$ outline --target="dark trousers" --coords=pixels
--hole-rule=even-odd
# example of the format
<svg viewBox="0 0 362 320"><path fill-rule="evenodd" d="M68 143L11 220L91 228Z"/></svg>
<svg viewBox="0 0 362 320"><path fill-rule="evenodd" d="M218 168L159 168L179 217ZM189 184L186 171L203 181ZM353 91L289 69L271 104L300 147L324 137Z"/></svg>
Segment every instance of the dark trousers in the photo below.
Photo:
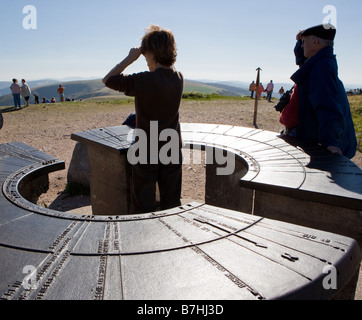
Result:
<svg viewBox="0 0 362 320"><path fill-rule="evenodd" d="M272 91L268 91L267 94L267 101L271 102L272 95Z"/></svg>
<svg viewBox="0 0 362 320"><path fill-rule="evenodd" d="M161 210L164 210L180 206L181 204L180 197L181 199L182 173L182 164L175 164L165 165L161 164L151 165L144 165L139 164L131 166L131 214L135 214L153 212L156 210L156 182L158 182L160 194L160 206Z"/></svg>
<svg viewBox="0 0 362 320"><path fill-rule="evenodd" d="M17 107L21 108L21 101L20 94L13 94L14 105L16 109Z"/></svg>

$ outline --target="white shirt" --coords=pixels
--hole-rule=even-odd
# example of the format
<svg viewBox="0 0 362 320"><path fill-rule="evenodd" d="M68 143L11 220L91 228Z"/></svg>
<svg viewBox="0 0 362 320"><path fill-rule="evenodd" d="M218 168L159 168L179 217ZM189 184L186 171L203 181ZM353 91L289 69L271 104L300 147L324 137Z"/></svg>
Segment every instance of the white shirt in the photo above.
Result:
<svg viewBox="0 0 362 320"><path fill-rule="evenodd" d="M21 95L24 97L29 97L31 94L31 90L27 84L25 83L24 83L21 88Z"/></svg>

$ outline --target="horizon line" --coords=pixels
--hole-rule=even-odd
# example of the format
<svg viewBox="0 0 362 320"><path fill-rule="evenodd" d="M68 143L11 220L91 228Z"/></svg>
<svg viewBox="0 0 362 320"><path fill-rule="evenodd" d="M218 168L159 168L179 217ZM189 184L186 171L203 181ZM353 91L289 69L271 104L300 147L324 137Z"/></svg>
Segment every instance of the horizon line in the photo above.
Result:
<svg viewBox="0 0 362 320"><path fill-rule="evenodd" d="M100 80L103 78L101 77L94 77L96 76L86 77L77 76L75 77L67 77L59 79L57 78L40 78L36 79L26 80L27 82L48 81L56 81L60 83L63 82L63 83L68 82L83 81ZM197 78L199 79L191 78L185 78L185 80L191 81L195 81L205 83L220 82L218 83L224 82L233 83L231 82L236 82L245 83L246 84L251 82L252 80L245 81L240 79L236 80L212 79L207 79ZM345 86L353 86L353 88L362 88L362 83L355 83L343 82ZM272 81L276 84L293 84L293 83L289 78L289 81ZM12 80L0 80L0 82L8 82L11 84Z"/></svg>

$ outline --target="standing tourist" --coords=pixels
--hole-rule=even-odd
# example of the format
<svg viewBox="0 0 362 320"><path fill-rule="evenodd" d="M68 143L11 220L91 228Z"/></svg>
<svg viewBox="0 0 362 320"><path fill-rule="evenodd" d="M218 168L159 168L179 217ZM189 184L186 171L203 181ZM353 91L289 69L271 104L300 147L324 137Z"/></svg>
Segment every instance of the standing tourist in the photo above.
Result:
<svg viewBox="0 0 362 320"><path fill-rule="evenodd" d="M305 58L307 59L297 72L294 73L291 78L296 84L298 88L299 119L296 131L296 135L299 139L322 145L331 152L335 154L343 155L349 158L353 158L356 154L357 142L348 99L344 86L338 75L338 67L336 57L334 54L334 41L336 33L336 28L331 25L319 25L305 30L300 34Z"/></svg>
<svg viewBox="0 0 362 320"><path fill-rule="evenodd" d="M256 85L254 81L253 80L249 87L249 91L251 92L251 99L253 99L255 91L256 91Z"/></svg>
<svg viewBox="0 0 362 320"><path fill-rule="evenodd" d="M21 94L21 96L25 99L26 103L26 107L29 107L29 101L31 94L31 90L27 83L25 79L22 79Z"/></svg>
<svg viewBox="0 0 362 320"><path fill-rule="evenodd" d="M59 85L59 87L57 91L59 95L60 102L64 102L64 94L65 88L61 85Z"/></svg>
<svg viewBox="0 0 362 320"><path fill-rule="evenodd" d="M266 88L267 96L267 101L270 102L271 102L272 94L274 89L274 85L272 79L268 84Z"/></svg>
<svg viewBox="0 0 362 320"><path fill-rule="evenodd" d="M175 70L174 65L176 61L177 53L175 40L172 31L151 25L142 41L141 47L131 49L128 55L122 62L118 64L104 77L103 82L106 86L117 91L124 92L127 96L135 96L136 120L136 127L135 132L138 139L133 146L144 145L138 149L143 156L138 163L131 163L131 214L151 212L156 210L156 183L158 183L160 194L160 209L164 210L180 206L182 175L181 133L179 119L179 110L182 97L184 81L181 73ZM171 157L169 164L164 162L160 151L169 142L158 139L153 139L151 133L156 130L156 135L166 131L170 134L172 144ZM145 58L150 71L131 75L123 74L125 69L139 59L142 54ZM158 127L154 128L155 122ZM176 141L172 138L176 136Z"/></svg>
<svg viewBox="0 0 362 320"><path fill-rule="evenodd" d="M19 83L18 85L18 80L14 78L12 81L13 81L12 85L10 87L11 92L12 92L14 103L15 109L21 109L21 103L20 99L21 89Z"/></svg>

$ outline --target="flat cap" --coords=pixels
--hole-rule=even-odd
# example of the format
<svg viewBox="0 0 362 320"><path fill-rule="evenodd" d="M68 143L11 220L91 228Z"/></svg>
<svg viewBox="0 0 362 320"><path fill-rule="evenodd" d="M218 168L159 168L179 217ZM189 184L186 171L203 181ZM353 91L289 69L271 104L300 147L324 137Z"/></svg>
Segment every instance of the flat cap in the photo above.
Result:
<svg viewBox="0 0 362 320"><path fill-rule="evenodd" d="M313 35L323 39L330 40L334 40L336 35L336 29L333 25L329 24L324 24L316 26L315 26L302 31L301 34L301 36L306 36Z"/></svg>

